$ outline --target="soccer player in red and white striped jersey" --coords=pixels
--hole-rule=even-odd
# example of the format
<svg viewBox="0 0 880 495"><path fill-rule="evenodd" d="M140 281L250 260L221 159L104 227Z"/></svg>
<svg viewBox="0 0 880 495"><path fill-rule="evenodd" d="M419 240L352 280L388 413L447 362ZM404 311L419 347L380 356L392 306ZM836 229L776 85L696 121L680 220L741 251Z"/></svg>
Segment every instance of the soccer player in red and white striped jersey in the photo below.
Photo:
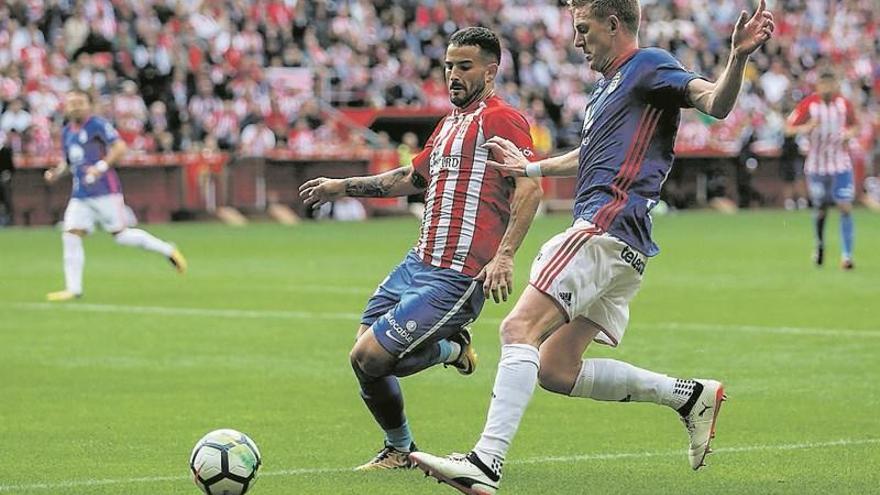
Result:
<svg viewBox="0 0 880 495"><path fill-rule="evenodd" d="M851 212L855 194L852 164L848 148L848 141L856 136L858 130L852 104L838 92L838 84L833 72L823 72L817 84L817 91L800 102L788 118L786 129L787 134L806 134L809 139L809 149L804 165L804 170L807 177L810 195L815 209L814 223L816 245L813 256L816 265L821 266L824 261L824 225L829 205L836 204L841 213L842 260L841 267L850 271L854 266L852 259L854 228Z"/></svg>
<svg viewBox="0 0 880 495"><path fill-rule="evenodd" d="M425 149L413 158L412 165L374 176L339 179L318 178L305 183L299 191L306 204L315 207L342 196L363 197L407 196L425 190L426 202L420 233L416 246L377 289L363 313L357 341L351 353L351 363L360 384L362 397L385 434L385 446L375 457L358 469L365 470L412 467L408 455L416 448L405 416L398 377L409 375L436 364L450 364L463 374L473 373L476 362L467 325L476 319L490 293L496 302L505 301L512 289L513 257L527 231L540 200L540 188L535 178L519 177L487 165L490 153L483 145L493 136L511 140L524 155L533 155L529 126L525 117L494 94L494 82L500 61L500 44L496 35L486 28L466 28L451 36L445 60L447 89L455 109L440 122L428 140Z"/></svg>

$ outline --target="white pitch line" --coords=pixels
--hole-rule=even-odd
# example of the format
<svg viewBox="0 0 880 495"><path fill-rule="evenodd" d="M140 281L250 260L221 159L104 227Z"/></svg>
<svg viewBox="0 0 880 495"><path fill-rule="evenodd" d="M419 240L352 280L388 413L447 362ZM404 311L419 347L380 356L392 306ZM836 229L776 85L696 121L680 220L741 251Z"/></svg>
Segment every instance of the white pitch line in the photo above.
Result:
<svg viewBox="0 0 880 495"><path fill-rule="evenodd" d="M880 331L874 330L860 330L837 328L813 328L805 327L742 325L737 325L706 323L659 322L655 324L636 324L637 327L648 327L663 328L673 330L685 330L716 331L721 332L730 330L743 332L770 333L788 335L823 336L834 337L880 338Z"/></svg>
<svg viewBox="0 0 880 495"><path fill-rule="evenodd" d="M846 439L824 442L812 442L793 444L776 444L713 448L712 453L727 453L731 454L764 451L777 451L802 450L846 446L880 444L880 438L873 438L869 439ZM530 464L563 463L597 460L609 460L625 458L643 458L677 456L683 455L681 451L667 451L665 452L641 452L575 455L571 456L550 456L529 458L510 462L514 464Z"/></svg>
<svg viewBox="0 0 880 495"><path fill-rule="evenodd" d="M335 286L313 285L302 285L290 284L292 285L281 287L273 287L273 290L276 290L292 292L315 292L337 294L346 294L361 295L366 297L372 294L376 291L376 287L369 288L365 287L349 287Z"/></svg>
<svg viewBox="0 0 880 495"><path fill-rule="evenodd" d="M361 317L361 313L295 311L279 310L260 310L209 308L166 307L162 306L138 306L124 305L76 303L61 304L43 303L17 303L9 305L18 309L35 310L98 313L144 314L153 314L163 316L186 316L232 318L253 319L330 319L357 320Z"/></svg>
<svg viewBox="0 0 880 495"><path fill-rule="evenodd" d="M100 486L113 485L126 485L144 483L152 483L189 480L189 476L156 476L148 477L112 479L75 480L47 483L8 485L0 485L0 492L31 491ZM646 458L684 456L683 451L641 452L603 453L564 456L547 456L535 457L518 460L512 460L507 464L518 465L549 464L624 459L639 459ZM781 451L804 450L864 445L880 444L880 438L871 438L867 439L845 439L823 442L814 442L791 444L776 444L733 447L724 447L713 449L714 453L726 453L730 454L767 451ZM329 467L280 470L260 473L259 477L287 477L316 474L333 474L353 472L353 467Z"/></svg>
<svg viewBox="0 0 880 495"><path fill-rule="evenodd" d="M0 307L9 307L26 310L85 312L97 313L152 314L163 316L186 316L255 319L298 319L359 321L361 314L346 312L316 312L302 311L208 308L199 308L97 304L75 302L71 303L0 303ZM654 323L636 323L631 326L638 328L659 328L686 331L740 332L844 338L874 339L880 338L880 330L860 330L840 328L820 328L777 326L743 325L706 323L656 322ZM479 318L478 323L496 326L502 322L500 318Z"/></svg>

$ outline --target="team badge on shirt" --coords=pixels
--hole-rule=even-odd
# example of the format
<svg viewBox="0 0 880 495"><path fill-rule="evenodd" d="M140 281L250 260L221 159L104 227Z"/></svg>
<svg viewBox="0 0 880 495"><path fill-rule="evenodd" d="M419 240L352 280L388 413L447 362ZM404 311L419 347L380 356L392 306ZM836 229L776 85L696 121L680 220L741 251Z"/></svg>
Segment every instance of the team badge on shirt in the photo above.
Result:
<svg viewBox="0 0 880 495"><path fill-rule="evenodd" d="M68 161L72 164L78 164L82 162L84 158L84 151L82 147L78 145L74 144L69 147L68 154Z"/></svg>
<svg viewBox="0 0 880 495"><path fill-rule="evenodd" d="M620 82L622 75L622 74L619 70L612 79L610 83L608 88L607 93L608 94L612 93L618 86Z"/></svg>

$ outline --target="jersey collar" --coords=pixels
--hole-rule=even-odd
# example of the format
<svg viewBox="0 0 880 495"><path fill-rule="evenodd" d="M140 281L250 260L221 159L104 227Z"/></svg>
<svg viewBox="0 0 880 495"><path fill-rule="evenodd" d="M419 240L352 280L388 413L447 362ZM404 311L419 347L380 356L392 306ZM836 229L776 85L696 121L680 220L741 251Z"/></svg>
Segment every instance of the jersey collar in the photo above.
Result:
<svg viewBox="0 0 880 495"><path fill-rule="evenodd" d="M456 107L453 111L453 116L456 116L472 112L481 106L483 106L490 100L496 96L494 91L487 96L481 99L473 101L464 108L460 108Z"/></svg>
<svg viewBox="0 0 880 495"><path fill-rule="evenodd" d="M91 114L86 116L83 120L81 124L77 124L72 121L71 120L68 124L70 127L71 132L77 132L81 129L92 119L94 115L92 114Z"/></svg>
<svg viewBox="0 0 880 495"><path fill-rule="evenodd" d="M620 69L620 67L632 58L640 49L636 48L624 53L616 58L605 72L603 72L603 75L606 79L609 78Z"/></svg>

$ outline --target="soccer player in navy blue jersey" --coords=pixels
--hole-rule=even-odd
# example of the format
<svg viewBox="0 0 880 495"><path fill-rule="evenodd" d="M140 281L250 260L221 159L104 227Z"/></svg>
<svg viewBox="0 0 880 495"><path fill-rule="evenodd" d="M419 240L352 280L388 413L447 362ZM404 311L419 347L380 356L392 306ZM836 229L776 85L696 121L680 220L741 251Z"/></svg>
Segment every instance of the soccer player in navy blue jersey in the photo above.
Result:
<svg viewBox="0 0 880 495"><path fill-rule="evenodd" d="M126 153L127 147L111 123L100 117L91 114L91 99L87 91L73 90L66 95L65 104L67 123L62 132L62 141L64 157L56 167L46 171L45 179L50 185L67 173L72 174L72 194L64 215L64 231L62 235L65 289L47 294L47 300L55 302L72 300L81 296L83 292L82 282L85 257L82 238L93 230L95 223L99 223L103 229L112 234L119 245L137 247L159 253L167 258L180 274L186 270L186 259L174 246L140 229L132 227L124 202L120 180L112 166Z"/></svg>
<svg viewBox="0 0 880 495"><path fill-rule="evenodd" d="M652 239L650 211L658 201L660 191L674 159L673 148L682 108L692 107L717 118L726 118L736 102L748 57L771 36L775 25L762 0L753 16L743 11L733 31L729 62L717 82L710 82L687 70L668 52L655 48L638 48L640 9L638 0L570 0L575 46L582 51L591 68L602 74L588 101L580 148L563 155L531 163L511 144L495 137L486 144L497 160L490 164L515 175L578 176L573 226L544 244L533 263L529 285L501 326L502 351L486 424L479 442L469 454L439 457L424 453L411 453L411 458L422 470L467 494L494 494L498 489L503 461L537 383L547 390L569 396L621 402L652 402L676 409L690 436L689 461L693 470L703 466L724 392L720 381L678 379L610 359L583 359L584 351L593 340L616 347L621 340L629 318L628 304L638 290L649 259L660 251Z"/></svg>

